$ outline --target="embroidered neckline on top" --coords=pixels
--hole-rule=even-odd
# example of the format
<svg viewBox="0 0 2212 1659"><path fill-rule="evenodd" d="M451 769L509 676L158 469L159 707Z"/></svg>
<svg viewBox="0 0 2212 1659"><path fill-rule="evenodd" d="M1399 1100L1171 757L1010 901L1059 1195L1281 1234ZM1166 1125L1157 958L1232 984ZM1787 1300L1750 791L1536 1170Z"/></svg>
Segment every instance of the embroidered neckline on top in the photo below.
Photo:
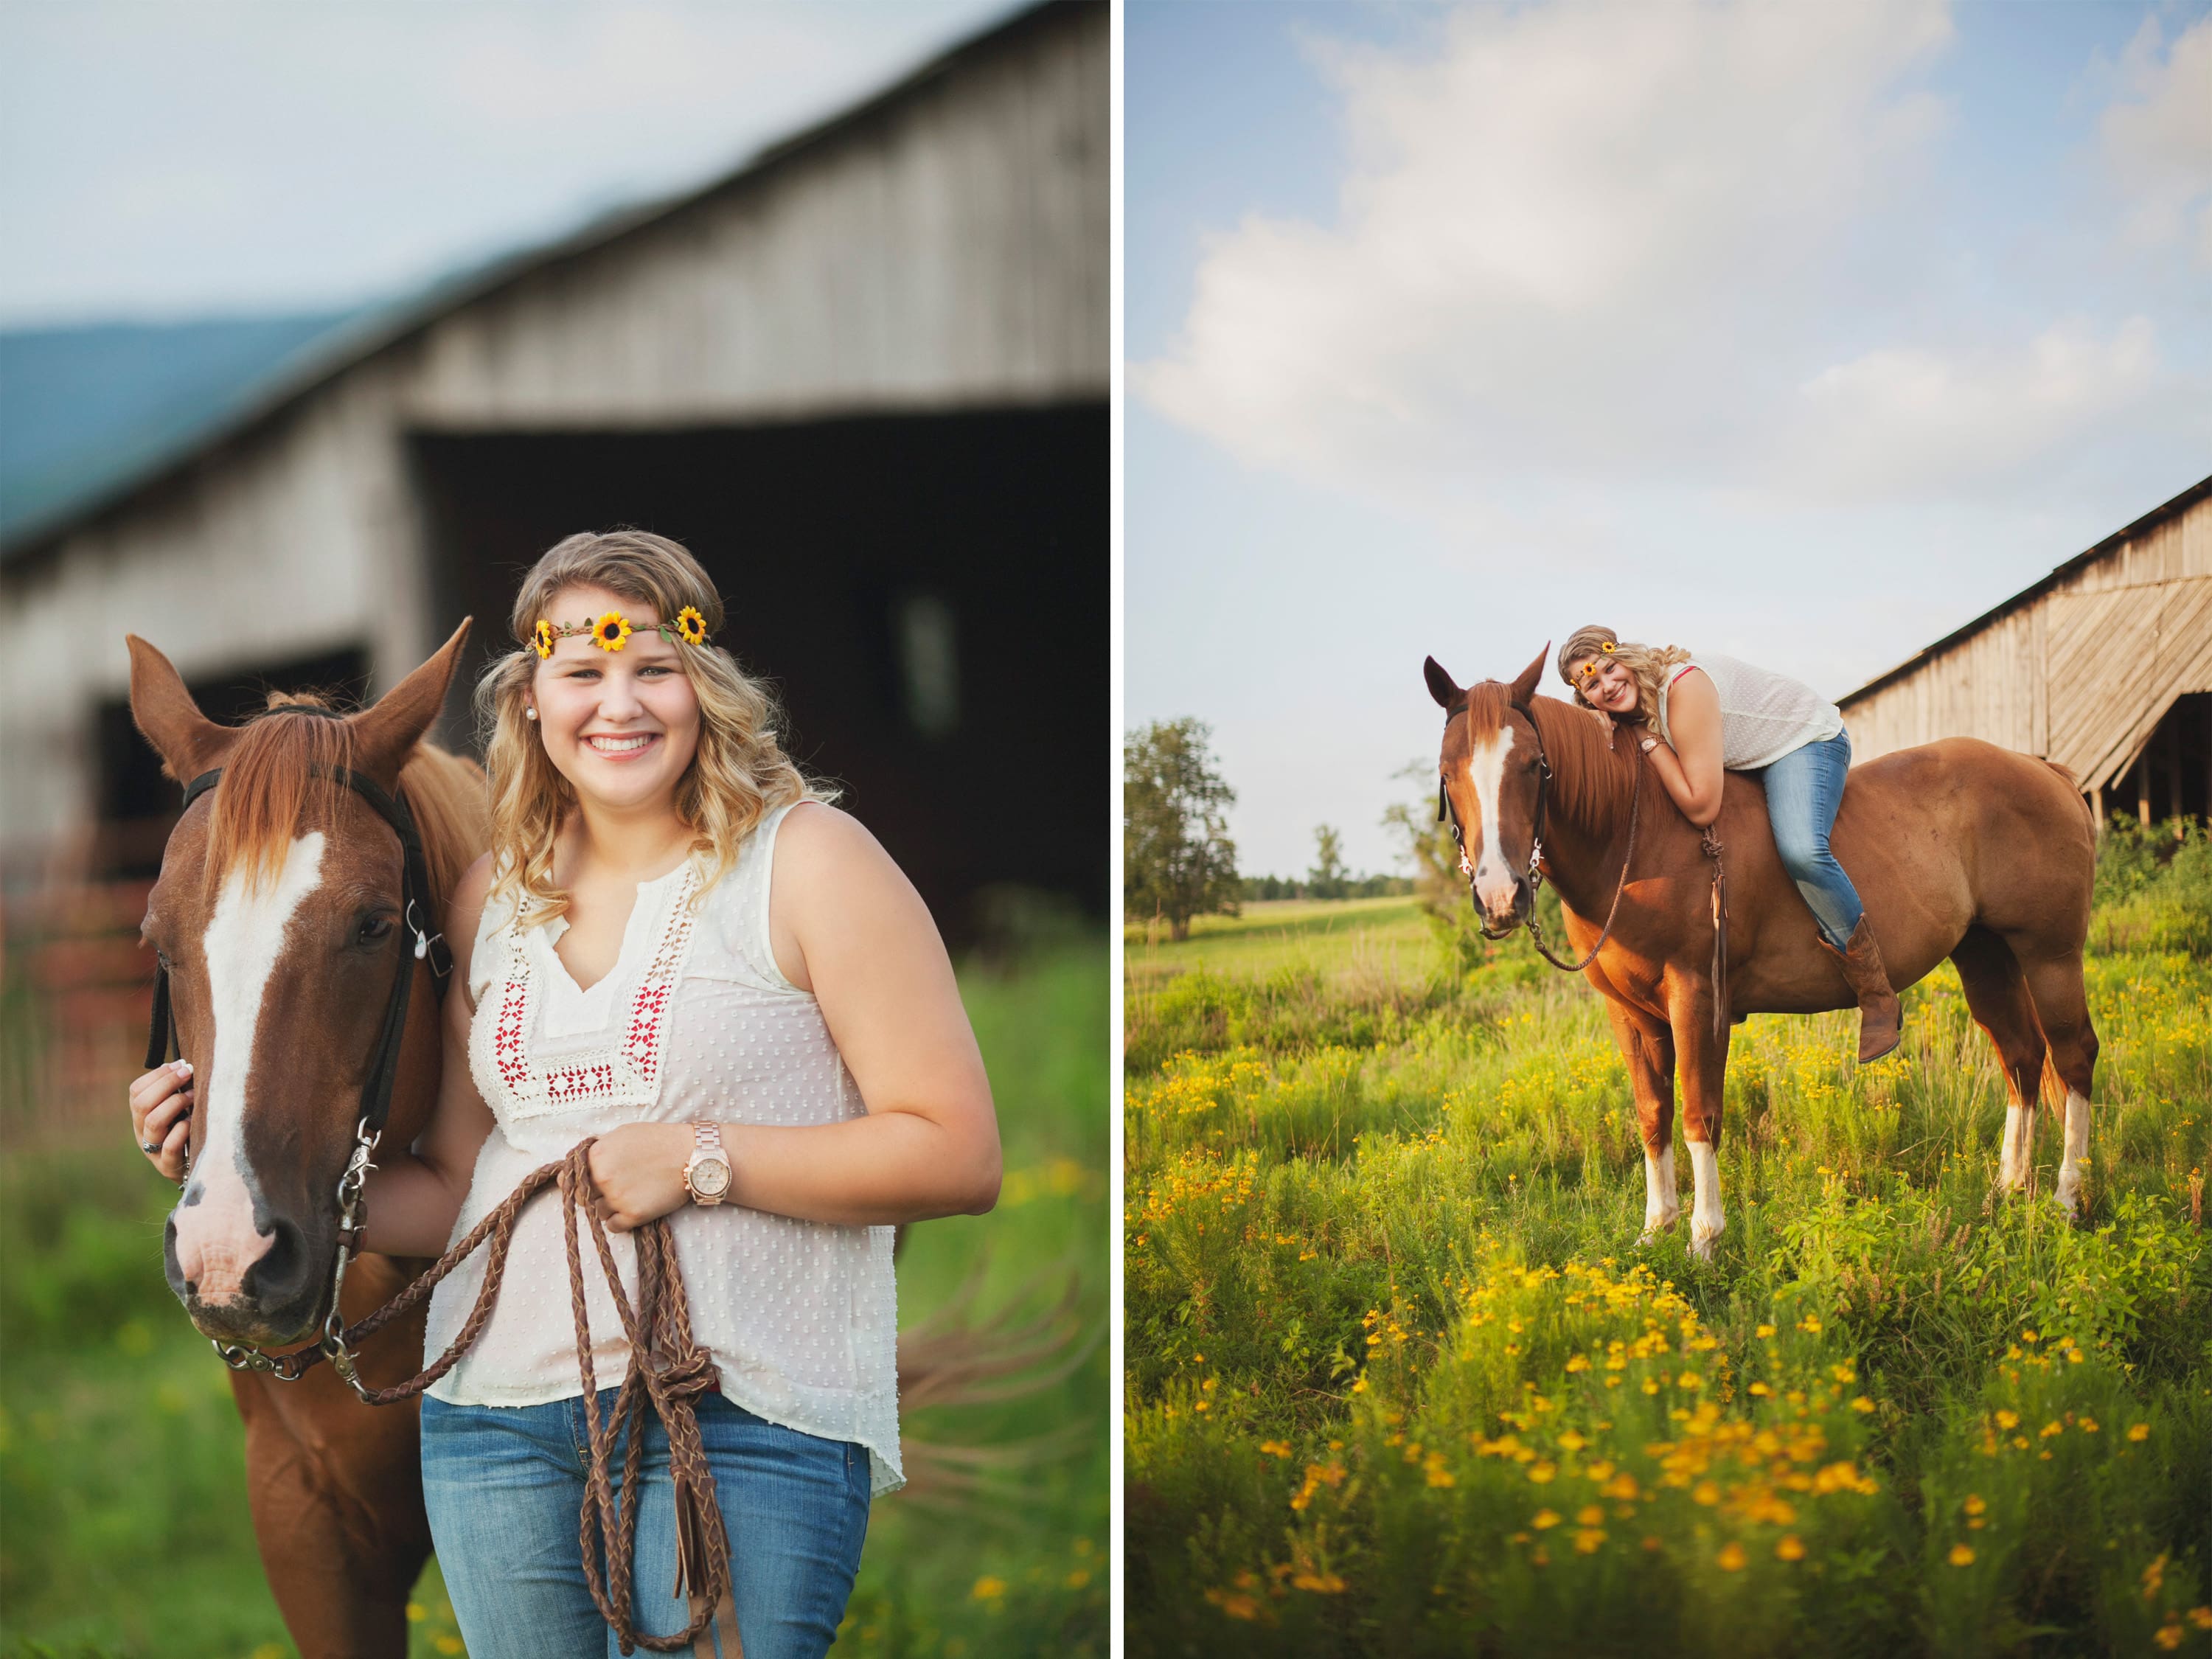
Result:
<svg viewBox="0 0 2212 1659"><path fill-rule="evenodd" d="M692 854L661 876L638 881L615 959L607 969L587 987L579 983L555 947L570 927L566 915L555 916L527 930L542 952L551 993L586 1007L606 996L606 988L624 980L627 971L635 969L641 950L653 953L643 943L646 933L665 933L670 904L664 890L677 884L696 868L696 855Z"/></svg>

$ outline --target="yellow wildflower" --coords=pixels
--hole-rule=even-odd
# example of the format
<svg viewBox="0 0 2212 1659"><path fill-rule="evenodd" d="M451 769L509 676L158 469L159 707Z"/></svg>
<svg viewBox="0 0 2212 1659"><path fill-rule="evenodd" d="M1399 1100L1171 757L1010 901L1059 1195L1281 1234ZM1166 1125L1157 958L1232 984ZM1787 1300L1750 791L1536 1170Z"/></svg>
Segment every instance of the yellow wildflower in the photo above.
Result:
<svg viewBox="0 0 2212 1659"><path fill-rule="evenodd" d="M1794 1562L1802 1559L1807 1553L1804 1544L1799 1537L1794 1534L1786 1535L1777 1543L1775 1553L1777 1558L1786 1562Z"/></svg>
<svg viewBox="0 0 2212 1659"><path fill-rule="evenodd" d="M1722 1547L1717 1557L1717 1563L1724 1571L1734 1572L1742 1570L1747 1563L1747 1556L1741 1543L1732 1540Z"/></svg>
<svg viewBox="0 0 2212 1659"><path fill-rule="evenodd" d="M1971 1547L1964 1543L1959 1543L1953 1547L1948 1556L1948 1563L1955 1567L1962 1567L1971 1565L1976 1559L1975 1552Z"/></svg>

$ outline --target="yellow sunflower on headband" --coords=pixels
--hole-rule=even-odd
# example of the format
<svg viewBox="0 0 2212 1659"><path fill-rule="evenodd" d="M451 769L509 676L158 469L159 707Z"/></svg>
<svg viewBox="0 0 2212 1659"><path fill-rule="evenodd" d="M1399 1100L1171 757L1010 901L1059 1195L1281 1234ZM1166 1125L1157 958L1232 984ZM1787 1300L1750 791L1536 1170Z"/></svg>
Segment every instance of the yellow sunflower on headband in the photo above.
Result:
<svg viewBox="0 0 2212 1659"><path fill-rule="evenodd" d="M593 644L604 651L618 652L623 648L632 631L631 625L619 612L611 611L604 614L592 627L592 635Z"/></svg>
<svg viewBox="0 0 2212 1659"><path fill-rule="evenodd" d="M543 659L550 659L555 648L555 636L550 622L541 618L535 625L532 643L538 655Z"/></svg>
<svg viewBox="0 0 2212 1659"><path fill-rule="evenodd" d="M703 645L707 636L707 629L702 615L695 608L688 605L679 611L675 620L676 631L685 643L694 646Z"/></svg>

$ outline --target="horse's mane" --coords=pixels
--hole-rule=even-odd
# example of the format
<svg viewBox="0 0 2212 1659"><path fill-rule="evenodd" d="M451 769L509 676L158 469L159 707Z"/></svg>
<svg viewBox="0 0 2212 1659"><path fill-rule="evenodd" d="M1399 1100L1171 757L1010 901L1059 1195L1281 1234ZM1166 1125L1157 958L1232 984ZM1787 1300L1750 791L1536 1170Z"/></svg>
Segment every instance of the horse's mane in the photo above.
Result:
<svg viewBox="0 0 2212 1659"><path fill-rule="evenodd" d="M1556 698L1531 697L1527 711L1540 734L1553 768L1553 810L1578 823L1598 829L1626 818L1636 782L1636 768L1642 763L1631 736L1616 728L1609 748L1607 732L1588 712Z"/></svg>
<svg viewBox="0 0 2212 1659"><path fill-rule="evenodd" d="M345 720L291 710L328 709L331 704L315 695L271 694L267 708L246 723L224 759L222 781L216 791L205 872L211 888L234 870L244 869L249 885L258 886L280 871L289 846L319 793L330 787L318 780L317 769L350 766L354 736ZM482 773L473 762L421 743L400 770L399 781L422 842L434 905L441 912L461 873L489 842L489 812Z"/></svg>

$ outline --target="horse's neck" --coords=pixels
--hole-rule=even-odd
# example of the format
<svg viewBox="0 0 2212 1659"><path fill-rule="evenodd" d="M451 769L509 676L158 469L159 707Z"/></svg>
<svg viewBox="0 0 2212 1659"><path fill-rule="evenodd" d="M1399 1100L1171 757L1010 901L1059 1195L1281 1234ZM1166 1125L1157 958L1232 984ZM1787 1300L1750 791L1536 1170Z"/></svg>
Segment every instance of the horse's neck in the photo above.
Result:
<svg viewBox="0 0 2212 1659"><path fill-rule="evenodd" d="M1613 787L1607 779L1586 775L1589 769L1607 767L1613 757L1596 737L1595 721L1587 737L1560 720L1545 737L1554 774L1543 829L1547 872L1568 908L1586 917L1602 917L1622 876L1632 824L1639 810L1629 790ZM1648 797L1657 780L1644 776L1637 786ZM1616 732L1615 743L1627 740Z"/></svg>

